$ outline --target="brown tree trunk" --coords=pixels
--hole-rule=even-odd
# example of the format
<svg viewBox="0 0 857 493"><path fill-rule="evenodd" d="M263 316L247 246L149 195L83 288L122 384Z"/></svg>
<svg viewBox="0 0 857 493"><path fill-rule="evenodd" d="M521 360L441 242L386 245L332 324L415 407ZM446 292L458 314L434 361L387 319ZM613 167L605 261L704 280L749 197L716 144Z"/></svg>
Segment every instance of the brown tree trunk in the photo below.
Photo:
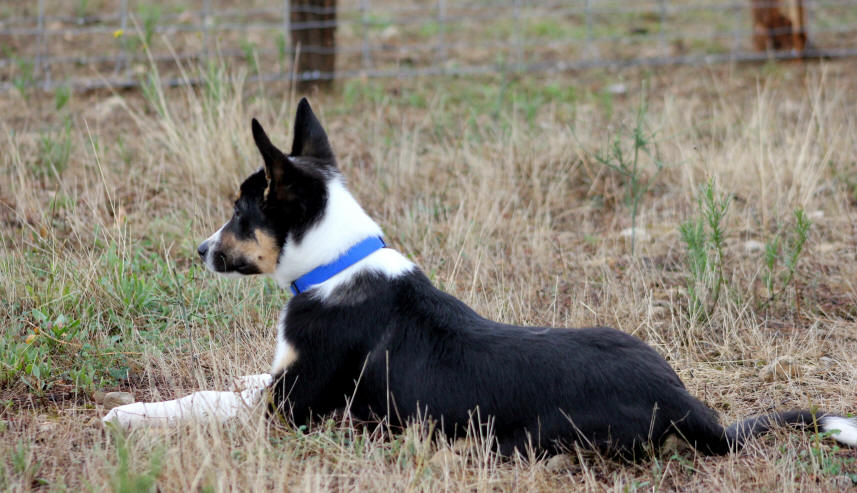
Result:
<svg viewBox="0 0 857 493"><path fill-rule="evenodd" d="M802 52L807 48L807 36L803 0L751 0L751 7L753 23L753 43L756 50L760 51L775 50L773 51L790 50Z"/></svg>
<svg viewBox="0 0 857 493"><path fill-rule="evenodd" d="M321 89L329 87L332 83L335 66L336 0L291 0L290 5L290 30L291 44L293 48L292 57L296 62L294 71L298 79L298 88L303 91L317 87Z"/></svg>

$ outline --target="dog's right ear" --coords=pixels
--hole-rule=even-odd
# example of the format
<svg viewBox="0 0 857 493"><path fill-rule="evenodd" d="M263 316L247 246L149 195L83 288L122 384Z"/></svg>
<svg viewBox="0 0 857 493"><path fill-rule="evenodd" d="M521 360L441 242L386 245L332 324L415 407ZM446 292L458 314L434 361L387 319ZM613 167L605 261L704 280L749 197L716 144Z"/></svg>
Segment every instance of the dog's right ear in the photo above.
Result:
<svg viewBox="0 0 857 493"><path fill-rule="evenodd" d="M265 175L269 183L283 183L285 175L292 165L282 151L273 145L262 127L254 117L252 120L252 131L255 142L263 158L264 162Z"/></svg>
<svg viewBox="0 0 857 493"><path fill-rule="evenodd" d="M312 158L333 163L334 157L327 135L318 119L314 113L307 99L304 97L299 101L296 113L294 127L294 137L291 156L296 156Z"/></svg>

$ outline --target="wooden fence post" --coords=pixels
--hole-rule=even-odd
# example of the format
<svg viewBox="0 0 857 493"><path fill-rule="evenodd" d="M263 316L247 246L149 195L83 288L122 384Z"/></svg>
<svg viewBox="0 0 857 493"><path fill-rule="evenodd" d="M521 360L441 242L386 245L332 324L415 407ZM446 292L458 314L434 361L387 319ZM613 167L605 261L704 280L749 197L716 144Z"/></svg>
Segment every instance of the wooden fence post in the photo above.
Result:
<svg viewBox="0 0 857 493"><path fill-rule="evenodd" d="M290 29L291 45L293 49L292 56L297 57L294 72L298 78L298 89L305 91L316 87L320 89L327 88L331 85L335 68L336 48L336 0L290 0ZM306 79L301 78L301 74L308 74Z"/></svg>
<svg viewBox="0 0 857 493"><path fill-rule="evenodd" d="M807 31L803 0L751 0L751 7L753 23L753 43L756 50L761 51L772 50L776 51L791 50L802 54L807 47ZM789 4L783 8L783 3Z"/></svg>

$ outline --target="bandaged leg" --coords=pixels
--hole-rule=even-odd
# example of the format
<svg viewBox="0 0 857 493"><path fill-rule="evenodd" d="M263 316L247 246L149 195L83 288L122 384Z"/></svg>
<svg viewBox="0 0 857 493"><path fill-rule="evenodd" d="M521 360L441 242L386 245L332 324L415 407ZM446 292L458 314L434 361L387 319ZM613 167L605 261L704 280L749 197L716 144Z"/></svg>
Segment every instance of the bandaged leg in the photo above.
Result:
<svg viewBox="0 0 857 493"><path fill-rule="evenodd" d="M202 391L193 393L179 399L157 402L138 402L113 408L102 418L103 422L114 422L126 428L174 423L188 420L213 419L222 422L231 418L249 414L262 397L264 390L271 382L271 375L266 374L239 377L236 381L237 391Z"/></svg>

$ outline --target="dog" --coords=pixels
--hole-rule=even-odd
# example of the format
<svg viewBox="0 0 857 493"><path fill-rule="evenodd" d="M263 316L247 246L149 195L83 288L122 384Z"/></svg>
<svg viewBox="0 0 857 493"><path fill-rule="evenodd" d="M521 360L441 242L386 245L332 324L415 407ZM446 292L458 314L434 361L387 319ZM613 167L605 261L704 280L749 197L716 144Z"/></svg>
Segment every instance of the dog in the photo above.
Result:
<svg viewBox="0 0 857 493"><path fill-rule="evenodd" d="M227 419L245 412L261 400L269 401L269 414L284 416L296 426L344 408L358 421L381 421L398 428L419 417L432 419L439 431L450 437L463 435L476 417L491 426L495 449L504 456L533 449L553 455L577 444L624 457L637 457L676 434L705 454L723 454L742 447L748 439L783 424L829 432L838 442L857 447L857 420L832 414L802 410L754 416L724 428L714 411L690 394L666 360L640 339L608 327L570 329L514 326L487 320L450 294L438 290L415 264L384 243L381 228L368 216L347 189L324 130L305 98L297 106L292 150L288 156L272 144L259 122L252 120L252 134L265 165L242 182L232 217L197 249L207 269L224 276L268 275L294 293L279 317L276 352L269 374L241 376L237 392L198 392L174 401L129 404L111 410L104 420L130 426L206 416Z"/></svg>

